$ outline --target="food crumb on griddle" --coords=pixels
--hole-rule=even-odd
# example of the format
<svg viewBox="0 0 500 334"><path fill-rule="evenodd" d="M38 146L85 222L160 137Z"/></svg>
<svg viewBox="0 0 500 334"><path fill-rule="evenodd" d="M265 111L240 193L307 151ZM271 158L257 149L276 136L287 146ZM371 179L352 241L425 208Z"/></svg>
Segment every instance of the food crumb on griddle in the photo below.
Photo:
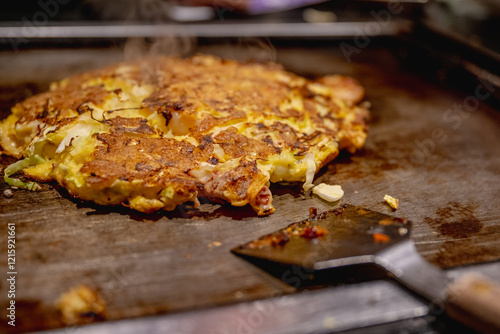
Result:
<svg viewBox="0 0 500 334"><path fill-rule="evenodd" d="M208 248L211 248L215 246L215 247L219 247L223 244L222 243L218 241L214 241L208 244Z"/></svg>
<svg viewBox="0 0 500 334"><path fill-rule="evenodd" d="M61 312L62 320L65 324L82 324L102 320L105 318L106 308L104 300L100 297L96 291L85 285L79 285L78 287L74 287L60 296L56 303L56 308Z"/></svg>
<svg viewBox="0 0 500 334"><path fill-rule="evenodd" d="M273 246L282 246L286 244L290 239L289 240L289 235L290 235L288 231L284 231L283 233L275 234L268 235L256 240L250 242L244 246L245 248L254 249L260 249L264 247Z"/></svg>
<svg viewBox="0 0 500 334"><path fill-rule="evenodd" d="M250 242L245 245L244 248L255 249L261 249L264 247L272 246L274 247L279 246L283 246L290 241L290 238L297 237L308 239L314 239L325 235L329 232L326 229L318 225L311 225L311 221L302 221L304 222L295 223L286 228L285 230L262 237L259 239ZM316 219L322 219L320 214Z"/></svg>
<svg viewBox="0 0 500 334"><path fill-rule="evenodd" d="M3 193L3 196L7 198L9 198L13 197L13 191L10 189L5 189Z"/></svg>
<svg viewBox="0 0 500 334"><path fill-rule="evenodd" d="M399 206L399 201L398 199L388 195L385 195L384 198L384 200L392 209L397 210Z"/></svg>
<svg viewBox="0 0 500 334"><path fill-rule="evenodd" d="M327 234L327 230L323 228L320 226L309 226L303 230L300 234L301 237L308 239L314 239L324 235Z"/></svg>

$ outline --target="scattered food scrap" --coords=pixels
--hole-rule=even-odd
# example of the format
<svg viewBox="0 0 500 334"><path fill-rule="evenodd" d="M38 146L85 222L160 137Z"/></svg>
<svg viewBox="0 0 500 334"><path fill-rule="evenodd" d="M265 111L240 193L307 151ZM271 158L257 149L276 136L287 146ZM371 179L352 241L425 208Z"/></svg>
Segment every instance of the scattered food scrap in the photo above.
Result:
<svg viewBox="0 0 500 334"><path fill-rule="evenodd" d="M260 239L252 241L246 244L245 248L253 249L258 248L260 249L264 247L273 246L282 246L286 244L291 238L295 237L299 237L307 239L314 239L322 236L327 234L328 232L326 229L318 225L314 225L309 221L304 221L306 222L295 223L286 228L285 230L262 237ZM321 219L321 215L318 215L317 219Z"/></svg>
<svg viewBox="0 0 500 334"><path fill-rule="evenodd" d="M85 285L80 285L80 286L72 288L67 292L62 294L55 304L57 308L61 313L63 322L67 324L76 324L89 323L95 321L102 320L105 318L106 308L104 301L93 289Z"/></svg>
<svg viewBox="0 0 500 334"><path fill-rule="evenodd" d="M327 234L327 230L320 226L309 226L303 230L300 234L301 237L308 239L312 239L317 238L326 234Z"/></svg>
<svg viewBox="0 0 500 334"><path fill-rule="evenodd" d="M215 247L220 247L222 245L221 242L216 241L212 241L214 242L208 244L209 249L210 248Z"/></svg>
<svg viewBox="0 0 500 334"><path fill-rule="evenodd" d="M3 193L3 196L7 198L9 198L13 197L13 191L10 189L5 189Z"/></svg>
<svg viewBox="0 0 500 334"><path fill-rule="evenodd" d="M315 218L317 215L317 208L313 207L310 207L309 210L309 218Z"/></svg>
<svg viewBox="0 0 500 334"><path fill-rule="evenodd" d="M321 198L325 200L330 202L334 202L339 200L343 197L344 193L340 185L328 185L324 183L322 183L313 187L312 192Z"/></svg>
<svg viewBox="0 0 500 334"><path fill-rule="evenodd" d="M399 206L399 200L391 196L387 195L385 195L384 198L384 200L392 209L397 210Z"/></svg>
<svg viewBox="0 0 500 334"><path fill-rule="evenodd" d="M408 229L403 227L399 228L398 231L399 235L406 235L408 233Z"/></svg>
<svg viewBox="0 0 500 334"><path fill-rule="evenodd" d="M374 233L373 236L374 242L379 243L386 243L390 241L390 237L387 235L380 233Z"/></svg>
<svg viewBox="0 0 500 334"><path fill-rule="evenodd" d="M344 209L348 208L347 207L347 204L343 204L343 205L332 211L336 216L337 216L343 213ZM328 213L322 213L325 215Z"/></svg>
<svg viewBox="0 0 500 334"><path fill-rule="evenodd" d="M396 222L392 219L390 218L386 218L384 219L379 221L379 225L383 225L385 226L394 224Z"/></svg>

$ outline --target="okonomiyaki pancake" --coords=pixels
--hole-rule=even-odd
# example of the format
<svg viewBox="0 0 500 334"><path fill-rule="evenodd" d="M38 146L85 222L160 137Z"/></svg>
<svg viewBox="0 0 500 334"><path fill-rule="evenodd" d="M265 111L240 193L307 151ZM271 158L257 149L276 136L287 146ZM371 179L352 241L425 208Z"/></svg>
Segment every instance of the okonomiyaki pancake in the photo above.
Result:
<svg viewBox="0 0 500 334"><path fill-rule="evenodd" d="M171 210L188 200L197 204L200 197L237 206L251 205L259 216L273 213L272 195L269 189L270 182L303 182L304 190L311 188L315 172L336 157L341 149L353 153L362 147L366 139L368 111L360 104L365 91L356 80L346 76L332 75L313 81L285 71L276 63L243 63L207 55L198 55L190 58L162 57L118 64L72 77L52 84L49 91L29 98L13 107L12 112L0 125L0 143L3 153L23 159L5 169L5 181L13 186L37 189L35 182L26 183L9 176L21 169L27 177L37 181L55 180L73 196L105 205L123 205L147 213L162 209Z"/></svg>

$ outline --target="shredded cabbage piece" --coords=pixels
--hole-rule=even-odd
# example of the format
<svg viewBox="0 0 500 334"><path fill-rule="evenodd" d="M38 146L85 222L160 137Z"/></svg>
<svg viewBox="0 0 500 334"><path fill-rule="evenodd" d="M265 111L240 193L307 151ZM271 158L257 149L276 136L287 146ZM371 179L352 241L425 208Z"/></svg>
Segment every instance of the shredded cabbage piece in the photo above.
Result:
<svg viewBox="0 0 500 334"><path fill-rule="evenodd" d="M34 155L29 157L22 160L16 162L6 167L4 171L4 181L11 186L27 189L31 191L37 191L41 189L40 185L35 182L27 182L27 183L15 178L10 178L10 176L30 166L37 165L45 161L42 157L38 155Z"/></svg>
<svg viewBox="0 0 500 334"><path fill-rule="evenodd" d="M306 180L304 184L303 183L303 188L306 192L307 191L313 187L314 187L313 183L314 175L316 172L316 165L314 160L315 156L314 153L310 152L308 153L307 153L304 159L304 161L307 165L306 176Z"/></svg>

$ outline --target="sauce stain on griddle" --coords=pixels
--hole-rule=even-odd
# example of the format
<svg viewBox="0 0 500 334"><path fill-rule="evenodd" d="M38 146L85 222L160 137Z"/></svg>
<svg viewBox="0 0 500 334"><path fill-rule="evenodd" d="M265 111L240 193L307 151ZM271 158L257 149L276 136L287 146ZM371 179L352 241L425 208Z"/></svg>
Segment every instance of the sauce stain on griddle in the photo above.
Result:
<svg viewBox="0 0 500 334"><path fill-rule="evenodd" d="M498 234L500 232L491 228L492 226L485 227L483 223L475 216L473 205L454 202L450 202L444 207L437 209L434 217L425 217L423 221L439 233L439 237L446 238L433 258L428 260L443 268L446 268L475 263L491 261L499 258L499 250L490 247L486 247L476 242L477 238L484 238ZM475 236L475 240L470 238Z"/></svg>
<svg viewBox="0 0 500 334"><path fill-rule="evenodd" d="M464 239L457 241L445 241L431 261L440 267L445 268L491 261L498 259L498 250L490 249L487 247L477 245L469 239Z"/></svg>
<svg viewBox="0 0 500 334"><path fill-rule="evenodd" d="M443 236L454 238L467 238L480 232L484 225L474 216L474 207L471 205L465 205L455 202L451 202L446 207L436 210L437 218L424 217L424 221Z"/></svg>

